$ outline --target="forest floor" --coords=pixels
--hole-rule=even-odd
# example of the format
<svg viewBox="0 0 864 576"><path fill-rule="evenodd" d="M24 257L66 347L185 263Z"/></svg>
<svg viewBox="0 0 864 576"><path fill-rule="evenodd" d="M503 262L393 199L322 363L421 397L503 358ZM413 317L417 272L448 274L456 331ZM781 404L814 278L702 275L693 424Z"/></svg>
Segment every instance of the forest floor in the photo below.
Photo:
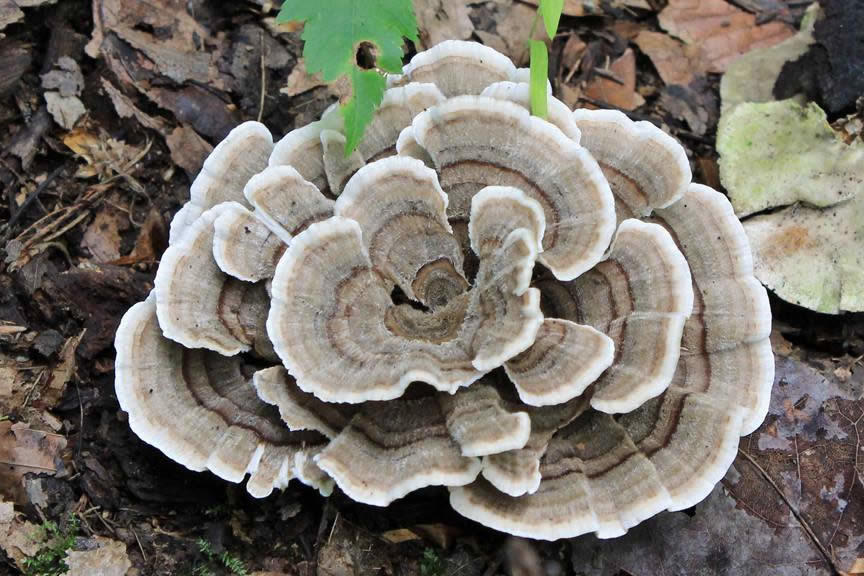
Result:
<svg viewBox="0 0 864 576"><path fill-rule="evenodd" d="M124 311L149 293L172 215L187 198L190 183L213 146L238 122L259 118L278 136L313 120L339 96L339 88L325 86L298 66L302 46L297 29L276 25L274 1L0 0L0 574L61 574L66 553L71 574L125 574L185 576L215 574L494 576L634 575L785 575L864 574L864 314L819 315L772 298L777 369L769 416L758 430L741 440L738 458L707 500L687 511L660 514L613 541L590 536L550 543L509 538L462 519L450 510L445 489L425 489L382 509L355 504L338 492L326 500L299 483L262 501L250 498L243 487L183 468L134 436L119 405L113 387L114 332ZM680 7L694 2L671 1L662 19L659 4L642 0L599 2L569 1L549 59L554 90L568 105L624 109L633 119L650 120L677 137L690 154L695 180L721 189L714 141L719 113L719 78L730 59L753 46L769 44L793 34L806 5L793 0L702 1L704 22ZM534 5L510 0L415 0L423 43L472 38L498 48L523 66Z"/></svg>

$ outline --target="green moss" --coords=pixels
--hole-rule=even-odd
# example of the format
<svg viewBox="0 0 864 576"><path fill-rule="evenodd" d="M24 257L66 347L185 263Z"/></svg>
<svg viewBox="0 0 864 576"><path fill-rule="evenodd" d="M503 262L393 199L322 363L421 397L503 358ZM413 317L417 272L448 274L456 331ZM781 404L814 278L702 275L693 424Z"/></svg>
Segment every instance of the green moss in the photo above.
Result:
<svg viewBox="0 0 864 576"><path fill-rule="evenodd" d="M79 525L78 517L70 516L62 528L55 523L50 521L44 523L40 528L41 533L33 536L39 540L46 541L46 545L33 556L23 561L23 572L25 576L61 576L67 572L68 568L65 562L66 553L75 546L76 539L78 535Z"/></svg>
<svg viewBox="0 0 864 576"><path fill-rule="evenodd" d="M420 572L421 576L441 576L443 572L443 564L440 555L435 549L426 547L424 550L423 555L420 561Z"/></svg>

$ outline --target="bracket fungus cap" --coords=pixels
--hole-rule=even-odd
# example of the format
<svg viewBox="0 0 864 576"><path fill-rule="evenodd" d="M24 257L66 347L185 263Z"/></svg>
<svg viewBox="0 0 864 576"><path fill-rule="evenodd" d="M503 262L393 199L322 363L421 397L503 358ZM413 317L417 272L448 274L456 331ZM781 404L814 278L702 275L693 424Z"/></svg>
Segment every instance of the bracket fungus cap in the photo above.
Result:
<svg viewBox="0 0 864 576"><path fill-rule="evenodd" d="M756 429L767 413L774 373L767 292L755 278L748 238L725 195L692 182L685 150L660 128L613 111L570 110L550 94L548 120L531 116L527 72L487 46L452 40L417 54L389 84L367 132L352 154L344 157L344 125L337 107L277 140L259 123L243 123L213 150L177 217L150 298L128 310L117 332L116 391L134 432L184 466L245 484L252 495L261 498L295 478L328 494L337 486L353 500L382 507L424 486L447 486L455 511L499 531L550 540L594 532L601 538L617 537L655 513L689 507L707 496L733 462L739 437Z"/></svg>

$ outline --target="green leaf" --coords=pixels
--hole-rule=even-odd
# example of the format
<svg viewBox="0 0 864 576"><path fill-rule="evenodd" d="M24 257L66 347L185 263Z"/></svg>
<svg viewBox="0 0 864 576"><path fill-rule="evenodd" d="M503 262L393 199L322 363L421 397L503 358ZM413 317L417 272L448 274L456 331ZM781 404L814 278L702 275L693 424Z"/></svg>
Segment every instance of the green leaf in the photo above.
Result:
<svg viewBox="0 0 864 576"><path fill-rule="evenodd" d="M313 74L321 72L325 82L332 82L342 75L349 74L355 66L357 49L363 43L373 44L376 57L376 68L395 73L401 72L404 36L418 43L416 19L411 0L285 0L276 21L305 21L302 37L305 43L303 54L307 70Z"/></svg>
<svg viewBox="0 0 864 576"><path fill-rule="evenodd" d="M564 0L540 0L539 7L540 12L543 18L548 37L553 39L557 31L564 4Z"/></svg>
<svg viewBox="0 0 864 576"><path fill-rule="evenodd" d="M344 75L350 76L353 90L352 98L341 110L345 120L346 156L354 150L382 99L386 86L386 80L379 71L398 73L402 70L403 38L407 37L415 43L419 42L416 19L411 0L285 0L276 21L305 21L302 37L304 41L303 55L307 70L312 74L321 73L325 82L331 82ZM375 69L361 70L357 64L357 50L364 44L371 45L375 60Z"/></svg>
<svg viewBox="0 0 864 576"><path fill-rule="evenodd" d="M386 79L375 70L361 70L354 67L351 72L351 78L353 93L351 99L341 110L344 120L344 127L346 140L345 151L346 157L351 154L361 139L366 126L370 123L375 111L382 101L386 86Z"/></svg>
<svg viewBox="0 0 864 576"><path fill-rule="evenodd" d="M531 108L532 114L544 119L547 117L547 108L548 54L545 42L536 40L532 40L530 44L530 92Z"/></svg>

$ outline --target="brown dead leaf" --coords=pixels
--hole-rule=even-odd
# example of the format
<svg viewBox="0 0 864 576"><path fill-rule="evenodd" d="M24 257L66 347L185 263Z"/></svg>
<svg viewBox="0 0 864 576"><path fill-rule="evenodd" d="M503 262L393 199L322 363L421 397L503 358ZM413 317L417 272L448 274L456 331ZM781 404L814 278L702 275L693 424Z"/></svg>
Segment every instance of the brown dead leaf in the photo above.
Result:
<svg viewBox="0 0 864 576"><path fill-rule="evenodd" d="M301 59L296 64L289 75L286 82L286 86L280 89L280 93L285 94L290 97L298 95L318 87L326 85L320 74L310 75L306 69L305 62Z"/></svg>
<svg viewBox="0 0 864 576"><path fill-rule="evenodd" d="M636 63L634 50L628 48L622 55L609 65L608 72L622 82L598 75L595 69L595 75L585 88L585 96L593 100L606 103L624 110L632 110L644 104L644 98L636 92Z"/></svg>
<svg viewBox="0 0 864 576"><path fill-rule="evenodd" d="M474 26L469 16L469 8L465 0L413 0L414 7L417 19L422 49L428 48L448 39L463 40L470 38L474 30Z"/></svg>
<svg viewBox="0 0 864 576"><path fill-rule="evenodd" d="M166 137L166 143L170 149L172 161L186 172L190 180L193 180L200 170L206 158L214 148L188 125L181 125L174 129L170 135Z"/></svg>
<svg viewBox="0 0 864 576"><path fill-rule="evenodd" d="M503 3L498 6L498 16L496 20L496 32L506 47L505 54L509 56L517 66L524 66L528 64L529 58L529 47L526 41L529 37L536 9L529 5L516 1ZM542 26L537 26L534 37L538 39L544 38L546 34Z"/></svg>
<svg viewBox="0 0 864 576"><path fill-rule="evenodd" d="M566 72L568 72L581 61L583 55L587 47L586 43L576 34L572 34L566 42L562 51L561 61L562 65Z"/></svg>
<svg viewBox="0 0 864 576"><path fill-rule="evenodd" d="M38 395L38 406L43 409L51 409L60 401L68 384L75 375L77 370L76 351L87 329L77 335L67 339L60 351L58 360L48 373L47 382L41 386Z"/></svg>
<svg viewBox="0 0 864 576"><path fill-rule="evenodd" d="M864 574L864 558L857 558L854 563L850 569L848 573L851 575L857 575Z"/></svg>
<svg viewBox="0 0 864 576"><path fill-rule="evenodd" d="M109 137L104 133L97 135L84 129L78 129L67 134L63 139L64 144L87 163L79 168L75 175L80 178L88 178L98 176L102 181L114 175L127 173L142 154L142 150Z"/></svg>
<svg viewBox="0 0 864 576"><path fill-rule="evenodd" d="M687 85L692 81L694 74L698 72L698 48L683 43L677 40L670 35L652 31L641 31L634 41L641 51L648 56L664 82L668 85L676 84Z"/></svg>
<svg viewBox="0 0 864 576"><path fill-rule="evenodd" d="M92 261L99 263L113 261L120 257L121 232L129 228L129 221L127 216L109 205L102 207L85 231L81 245L90 252Z"/></svg>
<svg viewBox="0 0 864 576"><path fill-rule="evenodd" d="M22 482L23 476L29 473L54 475L62 463L60 453L66 446L66 440L63 436L31 429L23 422L13 424L9 421L2 421L0 425L0 495L22 504L26 503L26 496Z"/></svg>
<svg viewBox="0 0 864 576"><path fill-rule="evenodd" d="M501 53L506 53L508 49L507 45L499 35L494 33L481 30L476 30L475 33L483 44L492 48Z"/></svg>
<svg viewBox="0 0 864 576"><path fill-rule="evenodd" d="M47 108L52 117L58 125L67 130L71 130L81 117L85 115L87 111L81 100L76 96L63 96L58 92L49 91L44 93Z"/></svg>
<svg viewBox="0 0 864 576"><path fill-rule="evenodd" d="M404 542L421 540L422 537L410 529L397 529L386 531L380 535L382 539L391 544L399 544Z"/></svg>
<svg viewBox="0 0 864 576"><path fill-rule="evenodd" d="M101 78L102 87L111 100L117 113L120 118L128 118L133 117L143 126L161 134L167 133L169 129L168 123L160 117L154 117L147 114L140 110L132 101L129 97L124 94L109 81L105 77Z"/></svg>
<svg viewBox="0 0 864 576"><path fill-rule="evenodd" d="M13 503L0 501L0 547L6 554L18 567L24 569L23 561L27 558L34 556L40 549L45 535L38 526L24 519L14 511Z"/></svg>
<svg viewBox="0 0 864 576"><path fill-rule="evenodd" d="M68 567L67 576L124 576L128 572L132 565L127 553L125 543L101 537L96 537L83 542L87 549L69 551L66 555L65 562Z"/></svg>
<svg viewBox="0 0 864 576"><path fill-rule="evenodd" d="M205 51L204 40L209 37L207 30L190 15L184 0L162 0L158 2L140 2L136 0L95 0L93 8L94 20L93 36L86 49L88 55L94 58L98 57L106 37L110 34L116 35L146 56L158 72L176 82L195 81L220 90L224 87L209 53Z"/></svg>
<svg viewBox="0 0 864 576"><path fill-rule="evenodd" d="M712 73L722 73L733 60L752 49L771 46L791 36L795 31L789 26L780 22L771 22L761 25L756 25L756 16L741 10L722 0L671 0L659 15L660 26L666 31L698 49L697 68Z"/></svg>
<svg viewBox="0 0 864 576"><path fill-rule="evenodd" d="M128 257L119 259L113 264L132 264L140 262L156 262L167 247L168 231L162 216L156 208L151 208L139 234L132 252Z"/></svg>

